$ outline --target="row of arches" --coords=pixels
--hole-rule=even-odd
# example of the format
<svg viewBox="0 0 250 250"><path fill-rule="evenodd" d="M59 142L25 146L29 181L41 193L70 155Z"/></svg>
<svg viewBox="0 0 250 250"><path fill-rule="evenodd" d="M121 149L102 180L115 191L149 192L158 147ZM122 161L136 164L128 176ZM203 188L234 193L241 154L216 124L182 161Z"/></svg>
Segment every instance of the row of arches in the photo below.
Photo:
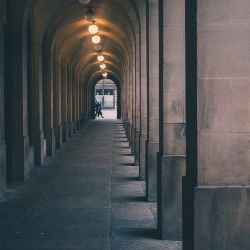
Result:
<svg viewBox="0 0 250 250"><path fill-rule="evenodd" d="M168 238L183 239L185 249L246 249L250 241L245 237L249 229L249 134L249 103L248 99L249 62L248 57L249 19L246 13L250 6L244 1L238 5L233 1L228 5L223 1L146 0L93 0L86 4L81 4L76 0L0 0L1 25L0 30L0 164L0 197L5 194L8 183L27 180L31 169L36 165L42 165L46 156L52 156L56 150L93 117L95 85L102 77L88 30L89 22L83 17L90 5L94 12L96 24L101 28L99 34L102 39L102 50L107 68L108 77L118 85L118 117L122 120L135 160L140 169L140 179L146 181L146 196L148 201L157 202L159 236L164 239ZM231 230L236 223L237 229ZM229 216L231 221L225 222Z"/></svg>

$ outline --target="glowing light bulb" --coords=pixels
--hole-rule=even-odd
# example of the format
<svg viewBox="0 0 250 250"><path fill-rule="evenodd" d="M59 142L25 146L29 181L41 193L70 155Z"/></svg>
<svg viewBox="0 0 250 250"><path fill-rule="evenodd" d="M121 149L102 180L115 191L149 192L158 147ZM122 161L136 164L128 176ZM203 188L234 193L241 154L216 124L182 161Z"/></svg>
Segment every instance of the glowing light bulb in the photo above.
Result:
<svg viewBox="0 0 250 250"><path fill-rule="evenodd" d="M88 30L90 34L94 35L98 33L98 29L99 30L97 25L93 24L89 26Z"/></svg>
<svg viewBox="0 0 250 250"><path fill-rule="evenodd" d="M100 67L102 70L106 68L106 64L100 64Z"/></svg>
<svg viewBox="0 0 250 250"><path fill-rule="evenodd" d="M102 74L104 78L107 78L107 74L108 76L107 72L106 72Z"/></svg>
<svg viewBox="0 0 250 250"><path fill-rule="evenodd" d="M86 4L90 3L90 0L80 0L78 1L82 4Z"/></svg>
<svg viewBox="0 0 250 250"><path fill-rule="evenodd" d="M95 44L99 44L101 40L100 36L96 35L95 34L92 38L92 42Z"/></svg>
<svg viewBox="0 0 250 250"><path fill-rule="evenodd" d="M97 59L99 62L103 62L105 58L104 57L103 55L99 55L97 58Z"/></svg>

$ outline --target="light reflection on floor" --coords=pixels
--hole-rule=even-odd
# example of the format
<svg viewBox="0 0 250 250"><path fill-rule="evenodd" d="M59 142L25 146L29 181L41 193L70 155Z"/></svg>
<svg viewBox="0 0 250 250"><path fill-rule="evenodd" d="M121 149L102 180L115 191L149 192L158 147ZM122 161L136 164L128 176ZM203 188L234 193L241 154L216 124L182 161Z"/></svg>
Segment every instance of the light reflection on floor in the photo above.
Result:
<svg viewBox="0 0 250 250"><path fill-rule="evenodd" d="M96 116L96 120L113 119L117 119L117 111L113 109L111 110L103 110L103 117L105 118L97 117Z"/></svg>

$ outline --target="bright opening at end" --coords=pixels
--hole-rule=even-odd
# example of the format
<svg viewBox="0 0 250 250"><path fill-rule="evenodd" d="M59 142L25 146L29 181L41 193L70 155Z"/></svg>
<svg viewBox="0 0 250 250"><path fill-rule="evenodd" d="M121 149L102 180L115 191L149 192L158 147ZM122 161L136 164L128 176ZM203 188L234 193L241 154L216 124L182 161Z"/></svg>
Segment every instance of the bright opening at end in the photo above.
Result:
<svg viewBox="0 0 250 250"><path fill-rule="evenodd" d="M96 118L97 120L106 119L117 119L117 87L115 83L112 80L108 79L101 79L96 85L95 90L96 110ZM99 111L99 117L98 115L98 110L100 109L100 105L101 106L102 117L100 113ZM102 118L103 115L104 118Z"/></svg>

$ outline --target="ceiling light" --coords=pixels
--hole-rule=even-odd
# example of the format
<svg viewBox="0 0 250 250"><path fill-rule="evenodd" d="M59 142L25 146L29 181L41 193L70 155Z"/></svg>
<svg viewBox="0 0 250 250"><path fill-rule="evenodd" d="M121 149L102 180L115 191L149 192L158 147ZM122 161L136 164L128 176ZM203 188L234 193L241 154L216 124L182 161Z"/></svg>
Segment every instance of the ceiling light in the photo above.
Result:
<svg viewBox="0 0 250 250"><path fill-rule="evenodd" d="M102 77L107 78L107 74L108 76L107 72L101 74L104 76Z"/></svg>
<svg viewBox="0 0 250 250"><path fill-rule="evenodd" d="M78 1L82 4L86 4L90 3L90 0L80 0Z"/></svg>
<svg viewBox="0 0 250 250"><path fill-rule="evenodd" d="M99 29L98 30L98 26L94 24L91 24L88 29L89 33L93 35L97 34Z"/></svg>
<svg viewBox="0 0 250 250"><path fill-rule="evenodd" d="M100 36L96 35L95 34L92 38L92 42L95 44L99 44L101 40Z"/></svg>
<svg viewBox="0 0 250 250"><path fill-rule="evenodd" d="M102 63L104 64L100 64L100 67L103 71L106 67L106 64Z"/></svg>
<svg viewBox="0 0 250 250"><path fill-rule="evenodd" d="M97 58L97 59L99 62L103 62L105 58L104 57L103 55L99 55Z"/></svg>

